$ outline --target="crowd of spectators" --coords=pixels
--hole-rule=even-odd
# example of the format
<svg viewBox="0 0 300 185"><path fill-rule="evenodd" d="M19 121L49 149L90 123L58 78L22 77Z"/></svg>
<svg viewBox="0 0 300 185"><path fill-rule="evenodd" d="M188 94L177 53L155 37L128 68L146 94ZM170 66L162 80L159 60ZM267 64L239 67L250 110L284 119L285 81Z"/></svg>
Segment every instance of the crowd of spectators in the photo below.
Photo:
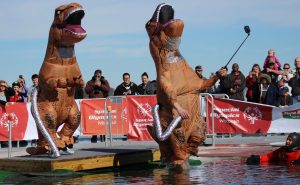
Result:
<svg viewBox="0 0 300 185"><path fill-rule="evenodd" d="M236 62L232 66L232 71L219 80L209 91L210 93L227 94L231 100L232 99L264 104L276 106L288 106L300 102L300 57L296 57L294 61L294 68L292 71L290 63L285 63L282 65L276 56L274 50L270 49L264 63L262 63L263 68L262 70L259 64L254 64L248 75L245 77L243 73L239 70L239 66ZM283 66L283 69L280 67Z"/></svg>
<svg viewBox="0 0 300 185"><path fill-rule="evenodd" d="M270 49L265 60L261 65L255 63L247 76L245 76L239 69L239 65L236 63L233 64L230 72L228 72L228 68L225 67L227 74L218 80L215 85L210 88L207 92L214 94L227 94L231 100L233 99L276 106L288 106L300 102L300 57L296 57L293 64L295 68L293 70L288 62L282 65L276 56L274 50ZM84 88L75 90L75 99L92 98L105 98L111 95L117 96L138 95L151 95L156 94L156 80L150 80L148 74L145 72L141 74L141 84L138 85L131 81L130 74L126 72L123 75L123 82L114 89L110 87L109 82L102 74L102 70L96 69L91 79L86 84ZM33 74L31 78L32 84L28 89L23 76L19 74L19 78L10 85L5 80L0 80L0 108L3 108L6 102L30 102L31 100L33 89L38 86L38 74ZM203 76L203 69L201 65L197 65L195 68L195 72L200 79L208 79ZM97 136L92 136L91 142L97 142ZM101 141L105 141L105 136L100 136Z"/></svg>
<svg viewBox="0 0 300 185"><path fill-rule="evenodd" d="M227 68L225 68L229 73L220 79L215 85L208 90L209 93L218 93L227 94L232 99L278 106L287 106L300 101L300 57L297 57L294 62L295 69L291 69L291 65L288 63L281 64L273 49L270 49L264 61L260 64L254 64L248 75L244 75L239 69L239 64L235 63L233 64L230 73ZM147 95L156 94L156 80L150 80L148 74L145 72L141 74L141 84L138 85L131 81L130 75L127 71L123 75L123 82L114 89L110 87L109 82L102 74L102 70L96 69L91 79L86 84L85 88L81 89L76 89L75 94L75 99L90 98L105 98L111 95L117 96L138 95ZM6 102L31 102L32 90L38 86L38 74L33 74L31 78L32 84L28 89L23 76L19 74L19 78L10 85L5 80L0 80L0 104L4 106ZM203 69L201 65L197 65L195 68L195 73L200 77L198 78L207 79L203 75Z"/></svg>

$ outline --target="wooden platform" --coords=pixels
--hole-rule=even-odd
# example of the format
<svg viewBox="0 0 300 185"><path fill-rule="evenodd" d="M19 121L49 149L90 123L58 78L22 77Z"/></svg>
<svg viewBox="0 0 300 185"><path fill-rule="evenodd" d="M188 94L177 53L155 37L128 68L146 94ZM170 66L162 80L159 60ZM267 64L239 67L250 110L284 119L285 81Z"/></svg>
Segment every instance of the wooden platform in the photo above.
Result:
<svg viewBox="0 0 300 185"><path fill-rule="evenodd" d="M0 159L0 170L14 171L23 172L47 172L56 170L60 169L64 169L76 171L79 171L95 169L111 167L117 167L127 165L156 161L160 160L160 151L156 148L150 148L139 146L120 146L118 147L112 147L77 149L74 155L63 155L56 159L50 159L47 155L31 156L27 155L23 156L15 157L8 159Z"/></svg>

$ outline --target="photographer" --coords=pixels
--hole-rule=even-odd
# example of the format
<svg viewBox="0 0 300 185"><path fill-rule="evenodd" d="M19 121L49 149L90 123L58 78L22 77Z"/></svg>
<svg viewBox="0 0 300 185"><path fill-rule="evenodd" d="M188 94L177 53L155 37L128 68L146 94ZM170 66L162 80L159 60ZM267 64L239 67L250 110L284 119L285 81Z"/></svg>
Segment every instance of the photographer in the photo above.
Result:
<svg viewBox="0 0 300 185"><path fill-rule="evenodd" d="M88 94L89 98L106 98L108 95L110 88L108 81L102 76L102 72L100 69L96 69L98 70L95 70L94 75L91 80L87 82L85 89L85 92ZM97 142L97 135L93 135L91 139L92 144ZM105 141L105 135L100 135L100 141L103 142Z"/></svg>
<svg viewBox="0 0 300 185"><path fill-rule="evenodd" d="M108 95L110 88L108 81L102 75L102 71L98 69L94 72L94 75L90 81L88 81L85 88L85 92L88 94L89 98L106 98Z"/></svg>
<svg viewBox="0 0 300 185"><path fill-rule="evenodd" d="M300 102L300 57L297 57L295 60L294 66L295 65L294 77L290 79L288 85L289 83L289 85L292 89L293 104L298 103Z"/></svg>

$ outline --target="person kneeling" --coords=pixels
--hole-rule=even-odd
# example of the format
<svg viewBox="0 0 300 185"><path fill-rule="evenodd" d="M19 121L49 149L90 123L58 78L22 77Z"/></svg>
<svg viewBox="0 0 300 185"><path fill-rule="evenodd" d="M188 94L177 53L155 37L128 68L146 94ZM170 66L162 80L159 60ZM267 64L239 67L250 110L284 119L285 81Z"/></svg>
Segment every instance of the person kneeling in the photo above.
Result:
<svg viewBox="0 0 300 185"><path fill-rule="evenodd" d="M288 135L285 146L283 146L276 150L268 154L262 155L251 155L251 156L247 158L246 163L249 164L256 164L272 162L285 162L289 165L300 165L300 134L299 134L295 132Z"/></svg>

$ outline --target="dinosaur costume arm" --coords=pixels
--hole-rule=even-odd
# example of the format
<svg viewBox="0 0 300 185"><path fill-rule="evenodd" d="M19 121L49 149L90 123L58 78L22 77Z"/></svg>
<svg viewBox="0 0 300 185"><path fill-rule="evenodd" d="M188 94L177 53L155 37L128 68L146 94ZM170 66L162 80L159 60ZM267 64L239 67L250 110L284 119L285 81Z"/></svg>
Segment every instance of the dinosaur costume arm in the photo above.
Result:
<svg viewBox="0 0 300 185"><path fill-rule="evenodd" d="M44 80L45 84L45 86L49 88L50 89L56 89L58 86L58 79L54 77L50 77L50 78Z"/></svg>
<svg viewBox="0 0 300 185"><path fill-rule="evenodd" d="M70 87L74 87L75 85L79 87L83 87L84 83L82 79L80 81L80 79L76 81L66 78L49 77L49 78L45 80L45 84L49 89L64 88Z"/></svg>
<svg viewBox="0 0 300 185"><path fill-rule="evenodd" d="M200 92L204 92L208 90L208 89L214 85L219 78L218 75L215 75L213 76L208 79L201 79L200 86L201 86L200 91Z"/></svg>

